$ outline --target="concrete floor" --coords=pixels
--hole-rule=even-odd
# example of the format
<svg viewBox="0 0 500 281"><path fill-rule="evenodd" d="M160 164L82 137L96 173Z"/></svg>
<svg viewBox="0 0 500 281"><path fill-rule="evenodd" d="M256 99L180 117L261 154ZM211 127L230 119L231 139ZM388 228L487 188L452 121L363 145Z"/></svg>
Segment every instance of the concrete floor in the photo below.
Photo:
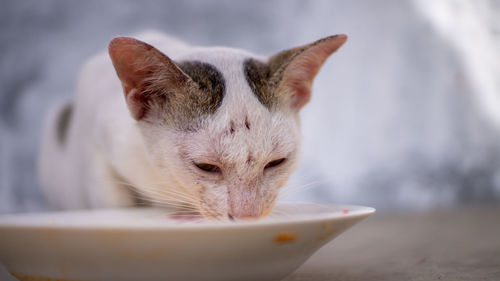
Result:
<svg viewBox="0 0 500 281"><path fill-rule="evenodd" d="M322 280L334 280L351 281L364 280L451 280L455 281L466 280L500 280L500 207L476 208L469 207L454 211L435 211L415 214L387 213L377 213L341 235L314 255L301 268L283 281Z"/></svg>

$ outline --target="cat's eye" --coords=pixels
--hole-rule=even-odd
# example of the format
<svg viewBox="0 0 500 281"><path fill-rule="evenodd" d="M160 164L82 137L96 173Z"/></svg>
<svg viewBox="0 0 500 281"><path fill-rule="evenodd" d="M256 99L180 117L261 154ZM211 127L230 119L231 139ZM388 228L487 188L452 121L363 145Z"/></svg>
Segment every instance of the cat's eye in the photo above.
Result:
<svg viewBox="0 0 500 281"><path fill-rule="evenodd" d="M210 173L221 173L221 169L218 166L206 163L194 163L197 168L203 171Z"/></svg>
<svg viewBox="0 0 500 281"><path fill-rule="evenodd" d="M280 159L274 160L270 162L266 165L264 169L266 169L279 166L280 165L286 160L286 158L282 158Z"/></svg>

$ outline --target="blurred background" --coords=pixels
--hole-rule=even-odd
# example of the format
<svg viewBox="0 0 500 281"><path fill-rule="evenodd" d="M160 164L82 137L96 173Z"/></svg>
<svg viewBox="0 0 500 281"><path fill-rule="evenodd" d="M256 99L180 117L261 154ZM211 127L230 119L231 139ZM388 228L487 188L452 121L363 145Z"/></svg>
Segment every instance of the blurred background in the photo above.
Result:
<svg viewBox="0 0 500 281"><path fill-rule="evenodd" d="M290 187L298 190L287 199L292 200L370 205L380 209L421 209L476 204L498 204L500 200L500 2L493 0L338 1L109 1L86 1L12 0L1 1L0 18L0 213L45 210L47 206L39 191L35 170L35 163L44 116L53 103L71 98L80 66L92 55L104 51L111 38L118 35L130 35L148 29L160 30L196 45L221 45L245 49L258 54L267 55L333 34L344 33L349 35L349 41L328 60L316 78L312 101L302 112L303 128L303 159L299 169L290 182Z"/></svg>

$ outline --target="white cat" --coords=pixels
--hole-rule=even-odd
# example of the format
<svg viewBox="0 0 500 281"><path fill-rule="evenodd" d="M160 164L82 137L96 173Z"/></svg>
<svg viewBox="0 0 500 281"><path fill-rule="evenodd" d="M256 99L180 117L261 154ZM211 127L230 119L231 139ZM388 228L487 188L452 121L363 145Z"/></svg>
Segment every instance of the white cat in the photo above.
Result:
<svg viewBox="0 0 500 281"><path fill-rule="evenodd" d="M39 163L39 173L46 197L54 207L64 209L133 206L139 197L156 204L174 206L184 210L192 210L208 218L221 219L265 216L275 203L280 189L297 166L300 146L300 132L299 111L310 99L312 82L324 61L346 41L346 35L331 36L306 45L281 52L268 58L256 56L244 51L219 47L194 47L159 33L149 32L138 36L143 42L127 37L119 37L112 40L109 46L109 54L101 54L90 60L82 70L74 100L56 110L48 120Z"/></svg>

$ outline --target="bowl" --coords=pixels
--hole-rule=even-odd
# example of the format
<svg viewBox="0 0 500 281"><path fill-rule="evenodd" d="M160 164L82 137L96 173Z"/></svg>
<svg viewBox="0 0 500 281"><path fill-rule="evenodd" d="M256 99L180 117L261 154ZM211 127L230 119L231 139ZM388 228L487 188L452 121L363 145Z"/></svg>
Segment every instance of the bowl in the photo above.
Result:
<svg viewBox="0 0 500 281"><path fill-rule="evenodd" d="M279 203L267 218L253 221L217 222L181 216L164 209L150 208L111 209L0 215L0 260L11 274L21 280L118 280L122 281L153 280L279 280L290 274L308 259L318 249L356 223L375 212L373 208L358 206L336 205L323 205L308 203Z"/></svg>

